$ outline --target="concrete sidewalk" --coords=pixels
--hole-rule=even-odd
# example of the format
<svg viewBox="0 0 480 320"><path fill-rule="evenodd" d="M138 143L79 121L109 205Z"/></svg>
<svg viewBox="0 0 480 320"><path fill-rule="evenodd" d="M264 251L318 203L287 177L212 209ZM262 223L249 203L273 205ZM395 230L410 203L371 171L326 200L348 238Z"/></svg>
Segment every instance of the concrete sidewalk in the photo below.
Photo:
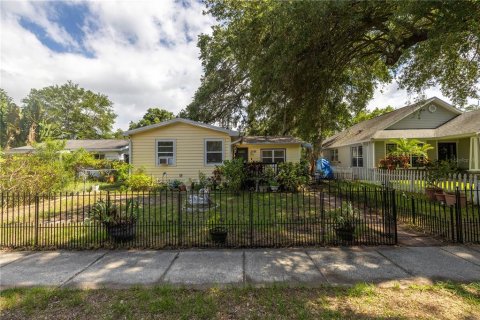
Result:
<svg viewBox="0 0 480 320"><path fill-rule="evenodd" d="M283 283L289 285L317 286L326 284L347 285L359 282L369 282L381 284L420 282L425 283L441 280L447 280L463 282L480 281L480 246L445 246L441 247L379 247L288 249L275 250L265 249L158 251L145 250L119 251L67 251L35 252L0 252L0 289L12 287L45 286L91 288L111 287L120 288L136 285L144 285L148 286L162 284L190 287L264 285L275 283Z"/></svg>

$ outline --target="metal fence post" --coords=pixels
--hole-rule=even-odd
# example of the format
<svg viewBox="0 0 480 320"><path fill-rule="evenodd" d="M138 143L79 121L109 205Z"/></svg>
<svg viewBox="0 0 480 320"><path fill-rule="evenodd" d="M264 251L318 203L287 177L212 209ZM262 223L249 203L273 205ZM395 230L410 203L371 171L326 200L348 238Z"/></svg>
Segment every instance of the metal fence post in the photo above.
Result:
<svg viewBox="0 0 480 320"><path fill-rule="evenodd" d="M178 219L177 232L178 246L181 246L182 244L183 237L182 232L182 221L181 198L181 193L182 192L178 191Z"/></svg>
<svg viewBox="0 0 480 320"><path fill-rule="evenodd" d="M459 243L463 243L463 222L461 206L460 192L458 186L456 189L455 196L456 200L455 205L456 223L457 227L457 240Z"/></svg>
<svg viewBox="0 0 480 320"><path fill-rule="evenodd" d="M34 246L36 247L38 246L38 242L39 224L39 197L37 193L35 196L35 202L34 225Z"/></svg>
<svg viewBox="0 0 480 320"><path fill-rule="evenodd" d="M250 246L253 246L253 215L253 202L252 191L250 191L249 194L249 220L250 242Z"/></svg>
<svg viewBox="0 0 480 320"><path fill-rule="evenodd" d="M398 240L397 227L397 211L396 200L396 196L395 189L392 189L391 195L392 199L392 211L393 217L392 215L394 226L394 244L397 244Z"/></svg>
<svg viewBox="0 0 480 320"><path fill-rule="evenodd" d="M412 195L411 200L412 216L412 222L415 226L416 222L416 212L415 203L415 199Z"/></svg>

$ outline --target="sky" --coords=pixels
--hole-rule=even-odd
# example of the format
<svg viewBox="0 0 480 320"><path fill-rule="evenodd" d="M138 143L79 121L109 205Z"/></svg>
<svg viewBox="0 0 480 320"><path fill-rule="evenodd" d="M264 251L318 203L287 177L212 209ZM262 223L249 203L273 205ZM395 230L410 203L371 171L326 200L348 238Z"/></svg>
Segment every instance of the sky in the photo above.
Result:
<svg viewBox="0 0 480 320"><path fill-rule="evenodd" d="M0 45L0 86L19 104L32 88L38 89L55 84L61 85L70 80L87 89L107 95L114 104L114 110L118 116L114 128L127 129L129 121L138 121L149 107L161 107L176 113L188 105L200 83L202 68L196 43L199 33L210 33L215 20L210 16L202 14L205 8L201 2L184 0L120 1L7 1L1 0ZM401 107L413 101L417 97L409 95L393 83L377 90L368 108L388 106ZM425 92L427 98L434 95L450 102L437 88Z"/></svg>

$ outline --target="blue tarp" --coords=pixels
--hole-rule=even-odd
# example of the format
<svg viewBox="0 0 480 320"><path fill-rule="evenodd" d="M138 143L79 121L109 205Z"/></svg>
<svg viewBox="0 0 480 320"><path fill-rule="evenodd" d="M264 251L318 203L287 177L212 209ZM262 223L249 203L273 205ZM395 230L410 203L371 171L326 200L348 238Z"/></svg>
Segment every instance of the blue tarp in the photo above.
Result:
<svg viewBox="0 0 480 320"><path fill-rule="evenodd" d="M316 171L319 175L321 179L333 179L333 173L330 162L326 159L322 158L319 158L316 163Z"/></svg>

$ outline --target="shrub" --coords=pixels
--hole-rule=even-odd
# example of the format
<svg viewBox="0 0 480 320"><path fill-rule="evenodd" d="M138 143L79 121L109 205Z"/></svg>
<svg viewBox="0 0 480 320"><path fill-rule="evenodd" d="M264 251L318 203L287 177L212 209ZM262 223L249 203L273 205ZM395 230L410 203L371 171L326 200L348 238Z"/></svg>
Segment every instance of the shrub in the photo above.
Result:
<svg viewBox="0 0 480 320"><path fill-rule="evenodd" d="M218 168L226 179L226 183L228 188L235 192L239 192L241 188L245 178L244 166L243 159L236 159L232 160L226 160L223 165L218 167Z"/></svg>
<svg viewBox="0 0 480 320"><path fill-rule="evenodd" d="M141 170L137 170L136 172L130 175L126 181L125 181L127 186L133 191L148 191L154 187L154 183L152 177L146 174Z"/></svg>
<svg viewBox="0 0 480 320"><path fill-rule="evenodd" d="M130 170L132 169L132 165L122 161L113 161L112 164L112 168L116 170L115 173L116 180L120 182L124 182L128 180Z"/></svg>
<svg viewBox="0 0 480 320"><path fill-rule="evenodd" d="M299 163L295 163L287 162L279 164L278 173L276 179L279 183L282 188L286 190L293 191L297 191L299 187L307 183L309 178L308 169L306 162L302 161Z"/></svg>

